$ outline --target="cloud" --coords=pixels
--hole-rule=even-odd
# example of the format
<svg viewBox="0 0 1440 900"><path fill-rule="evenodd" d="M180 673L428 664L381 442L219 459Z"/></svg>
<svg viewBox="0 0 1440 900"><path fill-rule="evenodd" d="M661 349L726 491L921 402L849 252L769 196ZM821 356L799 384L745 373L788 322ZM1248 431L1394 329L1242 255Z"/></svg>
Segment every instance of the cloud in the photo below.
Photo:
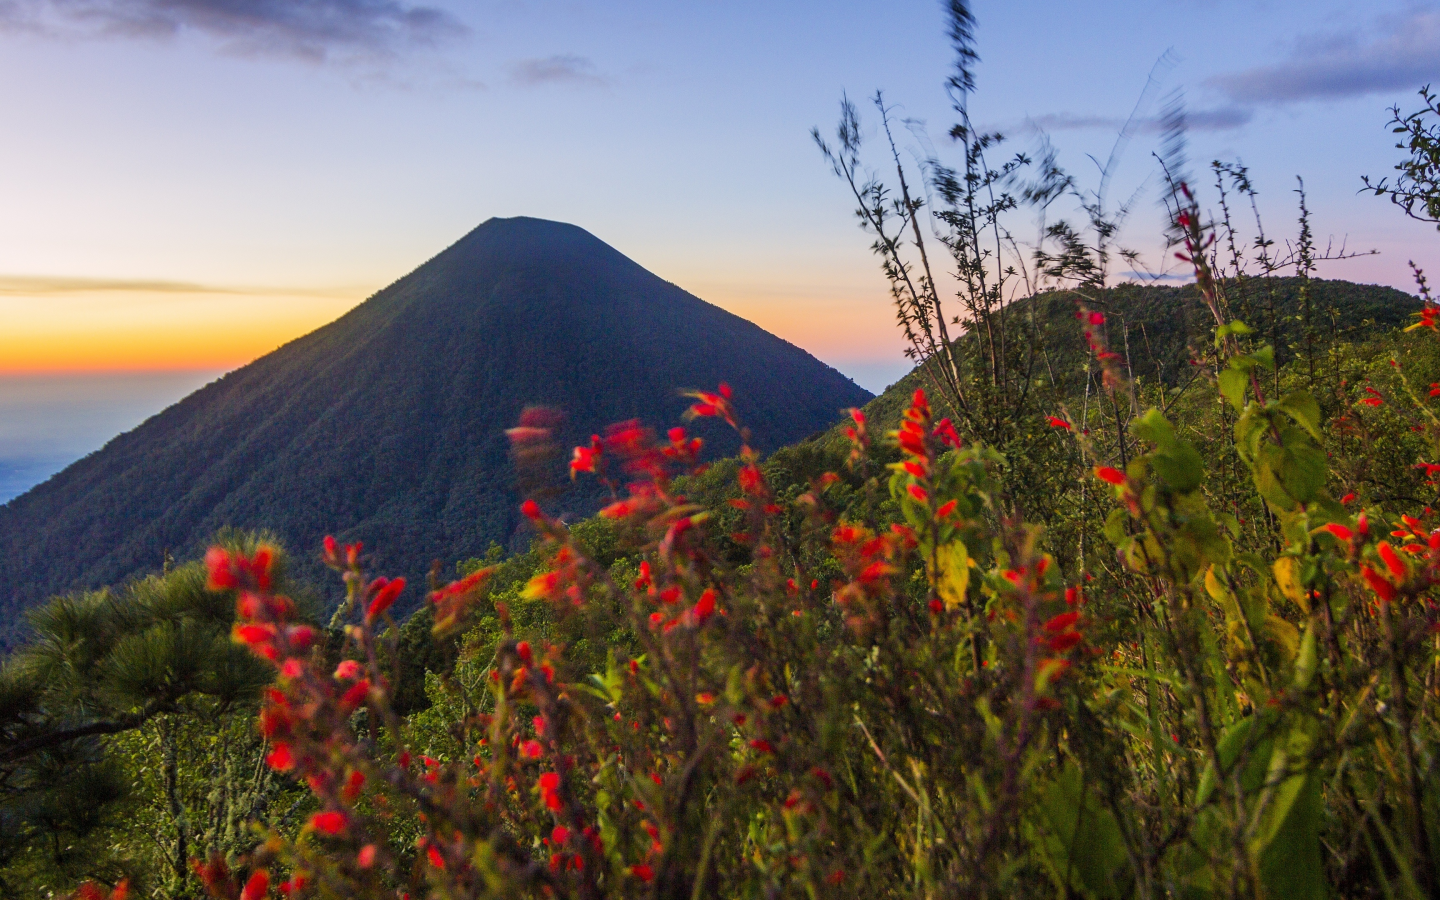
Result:
<svg viewBox="0 0 1440 900"><path fill-rule="evenodd" d="M0 3L0 29L58 36L167 38L189 31L200 32L222 41L226 49L241 53L292 56L314 61L384 57L414 45L426 45L467 32L465 26L442 9L395 0L12 0Z"/></svg>
<svg viewBox="0 0 1440 900"><path fill-rule="evenodd" d="M607 81L597 74L594 62L586 57L570 54L520 60L511 66L510 79L513 83L524 86L540 86L550 84L604 85Z"/></svg>
<svg viewBox="0 0 1440 900"><path fill-rule="evenodd" d="M274 296L291 297L306 296L347 298L355 294L354 290L272 287L229 287L177 281L57 276L28 276L0 275L0 296L31 296L114 293L179 294L191 295L202 294L249 296Z"/></svg>
<svg viewBox="0 0 1440 900"><path fill-rule="evenodd" d="M1144 284L1162 282L1181 284L1187 284L1194 280L1193 272L1177 273L1155 273L1133 269L1119 272L1116 277L1121 280L1126 280Z"/></svg>
<svg viewBox="0 0 1440 900"><path fill-rule="evenodd" d="M1279 63L1213 77L1206 82L1237 104L1280 104L1318 99L1351 97L1396 90L1414 90L1431 81L1440 81L1440 10L1415 8L1401 15L1382 17L1370 32L1304 36L1296 41L1288 57Z"/></svg>
<svg viewBox="0 0 1440 900"><path fill-rule="evenodd" d="M1081 115L1069 113L1050 113L1027 118L1016 130L1044 132L1093 129L1117 132L1127 123L1121 116ZM1253 118L1252 110L1239 106L1223 106L1210 109L1186 110L1186 128L1193 131L1220 131L1231 130L1244 126ZM1141 119L1136 122L1136 130L1142 133L1162 133L1165 128L1164 118L1156 116Z"/></svg>

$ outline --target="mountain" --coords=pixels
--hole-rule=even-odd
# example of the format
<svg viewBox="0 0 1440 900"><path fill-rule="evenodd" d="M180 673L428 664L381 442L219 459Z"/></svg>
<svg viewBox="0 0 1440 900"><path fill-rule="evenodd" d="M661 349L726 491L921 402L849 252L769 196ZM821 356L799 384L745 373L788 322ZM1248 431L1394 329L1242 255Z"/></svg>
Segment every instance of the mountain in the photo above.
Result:
<svg viewBox="0 0 1440 900"><path fill-rule="evenodd" d="M220 527L269 528L289 546L301 576L321 577L313 553L326 533L373 548L375 570L421 584L433 558L446 565L522 539L517 508L519 498L505 433L529 404L556 407L567 415L559 437L567 448L614 422L636 418L661 429L676 424L688 402L680 392L729 383L758 447L771 450L831 426L846 407L867 403L870 394L808 353L658 278L579 227L530 218L489 219L443 252L337 320L214 382L0 508L0 644L14 642L22 609L52 594L116 583L160 568L167 552L180 559L198 554ZM595 509L595 489L583 487L550 502L578 517ZM693 428L719 453L734 452L736 439L708 419Z"/></svg>
<svg viewBox="0 0 1440 900"><path fill-rule="evenodd" d="M1341 280L1278 278L1225 282L1230 318L1244 321L1258 332L1255 338L1272 344L1281 365L1306 351L1306 305L1301 294L1302 285L1309 287L1309 331L1316 347L1328 347L1334 340L1358 342L1408 324L1423 305L1417 297L1387 286L1358 284ZM1097 292L1089 302L1090 308L1105 312L1111 349L1127 354L1131 374L1139 381L1176 387L1192 377L1191 358L1211 345L1215 324L1195 285L1173 286L1122 284ZM1081 323L1076 320L1076 296L1068 291L1053 291L1020 300L1009 309L1019 322L1034 315L1034 333L1049 355L1037 363L1035 371L1055 380L1065 393L1078 397L1084 386L1084 366L1089 357ZM877 431L896 427L916 388L928 384L917 368L884 391L865 408ZM826 443L838 446L844 441L841 425L826 435Z"/></svg>

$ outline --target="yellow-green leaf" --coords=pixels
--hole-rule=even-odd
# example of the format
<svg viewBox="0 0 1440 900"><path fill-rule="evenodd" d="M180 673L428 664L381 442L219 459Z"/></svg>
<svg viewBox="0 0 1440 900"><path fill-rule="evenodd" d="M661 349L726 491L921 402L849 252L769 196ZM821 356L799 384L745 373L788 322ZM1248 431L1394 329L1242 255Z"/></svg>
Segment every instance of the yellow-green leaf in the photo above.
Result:
<svg viewBox="0 0 1440 900"><path fill-rule="evenodd" d="M1285 556L1277 559L1273 565L1273 571L1276 582L1283 596L1299 605L1308 614L1309 612L1309 597L1303 586L1301 579L1301 568L1299 560L1290 556Z"/></svg>
<svg viewBox="0 0 1440 900"><path fill-rule="evenodd" d="M942 546L936 551L934 563L929 574L937 594L944 603L947 609L954 609L962 604L967 590L970 573L970 561L966 546L963 541L955 540ZM938 565L938 572L934 571L934 565Z"/></svg>

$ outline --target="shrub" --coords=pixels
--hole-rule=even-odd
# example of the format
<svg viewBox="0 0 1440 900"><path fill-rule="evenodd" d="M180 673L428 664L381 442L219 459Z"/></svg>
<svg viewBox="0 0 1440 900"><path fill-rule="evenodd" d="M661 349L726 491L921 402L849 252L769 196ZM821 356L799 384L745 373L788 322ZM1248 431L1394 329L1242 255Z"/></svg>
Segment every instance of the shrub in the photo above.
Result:
<svg viewBox="0 0 1440 900"><path fill-rule="evenodd" d="M1122 466L1095 466L1092 483L1115 501L1105 528L1118 564L1083 571L1046 553L1043 525L1014 518L997 501L1005 459L982 445L966 444L919 390L893 435L900 461L876 468L867 420L855 412L849 471L825 473L796 497L779 499L748 446L741 454L730 512L701 507L676 490L677 476L700 472L698 442L677 428L661 441L631 422L576 450L571 468L611 482L616 499L602 514L625 552L602 565L563 523L527 502L545 563L516 601L543 610L544 639L517 633L508 603L493 607L501 637L483 657L469 657L433 757L415 743L422 730L393 713L383 659L396 632L382 628L397 583L367 579L356 553L330 545L325 558L348 584L348 660L333 668L247 556L215 553L211 579L241 586L239 637L277 670L260 718L272 766L307 782L320 806L297 837L274 835L234 871L217 858L199 869L215 896L256 896L269 876L285 896L850 896L953 895L1224 896L1426 895L1434 885L1436 609L1440 538L1427 510L1397 518L1332 497L1318 402L1303 390L1268 396L1269 348L1247 345L1248 327L1222 320L1215 332L1228 361L1217 386L1236 414L1235 444L1268 525L1259 541L1206 501L1206 461L1157 409L1136 417L1130 431L1144 449ZM430 594L437 631L457 627L483 596L490 566ZM1101 337L1103 315L1086 312L1094 354L1116 392L1127 387ZM691 414L737 421L732 397L725 390L698 395ZM1440 425L1423 405L1409 415L1434 447ZM1205 243L1193 207L1179 218L1193 248ZM1203 254L1192 251L1206 298L1219 309Z"/></svg>

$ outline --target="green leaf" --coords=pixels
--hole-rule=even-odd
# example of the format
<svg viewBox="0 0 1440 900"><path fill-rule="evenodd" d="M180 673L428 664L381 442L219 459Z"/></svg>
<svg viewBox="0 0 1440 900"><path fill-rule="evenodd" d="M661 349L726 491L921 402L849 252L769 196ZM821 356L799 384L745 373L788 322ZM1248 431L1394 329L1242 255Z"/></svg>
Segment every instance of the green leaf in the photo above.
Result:
<svg viewBox="0 0 1440 900"><path fill-rule="evenodd" d="M1131 424L1130 429L1131 433L1139 439L1154 444L1158 447L1167 448L1174 446L1176 442L1174 427L1157 408L1151 407Z"/></svg>
<svg viewBox="0 0 1440 900"><path fill-rule="evenodd" d="M1117 507L1108 514L1103 530L1105 537L1114 545L1120 545L1128 539L1129 535L1126 529L1126 524L1129 517L1125 510Z"/></svg>
<svg viewBox="0 0 1440 900"><path fill-rule="evenodd" d="M1269 418L1258 405L1252 405L1246 408L1236 423L1234 430L1237 448L1243 458L1248 461L1254 459L1257 454L1261 441L1270 425Z"/></svg>
<svg viewBox="0 0 1440 900"><path fill-rule="evenodd" d="M1078 888L1088 896L1100 898L1120 897L1130 893L1125 889L1133 879L1127 871L1128 859L1120 829L1114 815L1100 804L1090 791L1085 790L1083 774L1078 766L1069 762L1042 795L1036 823L1039 827L1031 835L1057 887L1065 894Z"/></svg>
<svg viewBox="0 0 1440 900"><path fill-rule="evenodd" d="M1253 478L1257 489L1266 502L1279 511L1288 512L1296 506L1295 500L1286 491L1276 471L1277 467L1282 464L1284 452L1282 448L1268 444L1261 447L1252 465Z"/></svg>
<svg viewBox="0 0 1440 900"><path fill-rule="evenodd" d="M1245 392L1250 383L1248 373L1237 369L1227 368L1219 373L1218 379L1220 392L1224 398L1228 400L1237 411L1243 411L1245 404Z"/></svg>
<svg viewBox="0 0 1440 900"><path fill-rule="evenodd" d="M1272 829L1262 828L1263 844L1258 847L1259 875L1267 896L1297 900L1321 900L1328 896L1318 829L1324 812L1319 779L1311 774L1291 776L1278 788L1267 818L1279 823Z"/></svg>
<svg viewBox="0 0 1440 900"><path fill-rule="evenodd" d="M1318 661L1317 656L1317 641L1313 622L1309 622L1300 643L1300 647L1294 665L1294 678L1293 683L1296 688L1302 691L1307 688L1315 673Z"/></svg>
<svg viewBox="0 0 1440 900"><path fill-rule="evenodd" d="M1297 391L1286 395L1278 402L1277 407L1289 416L1318 442L1322 440L1320 429L1320 408L1314 397L1307 392Z"/></svg>
<svg viewBox="0 0 1440 900"><path fill-rule="evenodd" d="M1328 462L1323 450L1311 442L1301 429L1287 428L1281 434L1283 450L1280 473L1281 480L1287 492L1300 503L1307 503L1313 500L1323 491L1328 475Z"/></svg>
<svg viewBox="0 0 1440 900"><path fill-rule="evenodd" d="M1159 450L1151 456L1150 462L1154 470L1172 490L1182 493L1187 493L1199 487L1204 475L1204 465L1201 456L1188 442L1176 441L1172 449Z"/></svg>

